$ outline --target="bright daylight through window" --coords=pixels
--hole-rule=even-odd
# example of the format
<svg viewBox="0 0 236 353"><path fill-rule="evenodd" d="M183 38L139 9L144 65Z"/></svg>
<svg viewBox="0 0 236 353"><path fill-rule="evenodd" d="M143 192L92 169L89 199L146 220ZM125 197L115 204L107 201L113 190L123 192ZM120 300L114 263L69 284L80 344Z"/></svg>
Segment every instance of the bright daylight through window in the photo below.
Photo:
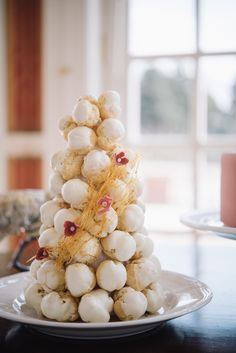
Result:
<svg viewBox="0 0 236 353"><path fill-rule="evenodd" d="M153 230L160 229L166 231L182 229L177 219L181 213L195 207L217 209L219 205L219 160L222 152L229 151L235 146L236 138L236 42L234 36L236 29L234 14L236 10L236 2L232 0L175 0L130 0L128 11L128 43L127 47L128 75L128 86L129 140L140 147L145 156L141 169L145 184L145 197L148 204L149 223L146 225ZM177 220L170 225L169 218Z"/></svg>

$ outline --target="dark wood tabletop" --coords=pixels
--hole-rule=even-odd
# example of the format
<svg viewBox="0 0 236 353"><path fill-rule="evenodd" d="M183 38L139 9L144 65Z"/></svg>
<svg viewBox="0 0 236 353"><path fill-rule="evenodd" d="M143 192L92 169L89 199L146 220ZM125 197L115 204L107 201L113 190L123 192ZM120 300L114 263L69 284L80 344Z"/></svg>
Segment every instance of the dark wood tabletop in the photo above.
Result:
<svg viewBox="0 0 236 353"><path fill-rule="evenodd" d="M0 353L12 352L37 353L61 352L66 353L74 352L93 353L97 352L108 353L173 353L178 352L185 353L236 353L236 241L221 238L211 234L199 234L189 233L180 235L152 235L156 245L156 252L162 262L163 268L195 277L209 285L213 292L214 296L211 302L205 307L191 314L172 320L165 324L161 330L154 330L146 334L134 338L92 342L76 341L51 337L37 333L20 324L0 319ZM7 274L11 271L7 267L9 256L0 254L0 276Z"/></svg>

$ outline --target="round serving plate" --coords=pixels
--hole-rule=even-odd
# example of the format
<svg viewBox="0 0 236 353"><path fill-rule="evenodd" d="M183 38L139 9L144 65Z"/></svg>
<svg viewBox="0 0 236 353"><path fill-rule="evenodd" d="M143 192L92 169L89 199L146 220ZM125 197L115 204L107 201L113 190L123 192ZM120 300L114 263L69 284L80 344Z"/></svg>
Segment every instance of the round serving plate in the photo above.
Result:
<svg viewBox="0 0 236 353"><path fill-rule="evenodd" d="M195 210L185 214L180 217L180 221L187 226L194 229L213 232L222 237L230 239L236 240L236 228L230 227L225 226L221 221L220 218L220 213L217 211L201 211Z"/></svg>
<svg viewBox="0 0 236 353"><path fill-rule="evenodd" d="M31 279L28 273L21 273L6 277L0 278L0 317L25 324L38 331L46 334L60 337L87 340L109 339L137 335L162 326L167 321L190 313L200 308L209 303L212 297L212 293L207 285L193 278L178 273L166 271L162 271L160 282L165 292L165 300L163 308L155 314L145 316L137 320L123 321L113 321L106 323L63 322L56 322L39 316L25 304L23 291Z"/></svg>

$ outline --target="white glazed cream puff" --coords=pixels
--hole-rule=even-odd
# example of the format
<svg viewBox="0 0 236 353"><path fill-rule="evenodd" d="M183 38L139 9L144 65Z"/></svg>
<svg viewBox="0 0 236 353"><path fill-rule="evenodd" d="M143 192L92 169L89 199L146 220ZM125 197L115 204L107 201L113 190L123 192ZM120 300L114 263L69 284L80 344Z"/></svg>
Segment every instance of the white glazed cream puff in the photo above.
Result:
<svg viewBox="0 0 236 353"><path fill-rule="evenodd" d="M37 272L38 270L45 261L45 259L40 260L34 259L30 265L30 274L36 281L37 277Z"/></svg>
<svg viewBox="0 0 236 353"><path fill-rule="evenodd" d="M63 199L68 203L70 204L72 208L75 208L80 210L84 209L89 197L89 193L90 189L88 184L83 181L79 179L71 179L64 183L64 184L61 191Z"/></svg>
<svg viewBox="0 0 236 353"><path fill-rule="evenodd" d="M68 147L72 150L76 150L79 154L83 155L87 153L94 148L97 138L95 133L91 128L84 126L79 126L81 127L77 127L70 131L68 135Z"/></svg>
<svg viewBox="0 0 236 353"><path fill-rule="evenodd" d="M120 261L127 261L135 254L136 248L136 243L133 237L127 232L116 230L110 234L105 238L101 239L101 244L104 252L111 258Z"/></svg>
<svg viewBox="0 0 236 353"><path fill-rule="evenodd" d="M55 214L61 209L60 201L59 203L57 200L50 200L46 202L40 207L41 222L48 228L53 226L54 224L54 218Z"/></svg>
<svg viewBox="0 0 236 353"><path fill-rule="evenodd" d="M148 286L153 282L154 282L158 279L159 275L159 270L151 260L147 258L139 258L141 259L134 260L128 264L127 264L126 268L127 272L127 285L135 289L136 290L141 291Z"/></svg>
<svg viewBox="0 0 236 353"><path fill-rule="evenodd" d="M115 91L109 90L105 92L98 98L98 104L100 112L102 119L113 118L117 118L120 114L121 110L120 105L120 97L118 93Z"/></svg>
<svg viewBox="0 0 236 353"><path fill-rule="evenodd" d="M128 159L128 163L126 165L127 170L130 171L135 167L138 160L139 160L139 156L137 152L131 149L125 148L121 146L119 146L112 150L112 154L114 155L118 155L122 152L124 153L126 158Z"/></svg>
<svg viewBox="0 0 236 353"><path fill-rule="evenodd" d="M84 322L108 322L110 319L110 313L112 312L113 308L113 301L112 299L106 291L102 289L96 289L89 293L82 296L81 301L80 301L78 310L81 318Z"/></svg>
<svg viewBox="0 0 236 353"><path fill-rule="evenodd" d="M141 208L135 204L129 204L122 213L119 218L118 228L121 230L129 232L133 232L137 231L143 226L144 220L144 214Z"/></svg>
<svg viewBox="0 0 236 353"><path fill-rule="evenodd" d="M75 321L78 317L78 307L77 302L69 293L63 292L57 293L59 292L52 291L43 297L41 304L41 308L43 315L49 319L55 320L58 321Z"/></svg>
<svg viewBox="0 0 236 353"><path fill-rule="evenodd" d="M129 287L125 287L115 293L114 298L114 311L117 317L121 320L135 320L140 318L146 312L147 308L147 300L145 296L142 292L134 290L133 288Z"/></svg>
<svg viewBox="0 0 236 353"><path fill-rule="evenodd" d="M143 192L144 186L143 182L138 178L131 178L130 181L130 185L131 191L133 194L133 196L135 199L136 200L141 196Z"/></svg>
<svg viewBox="0 0 236 353"><path fill-rule="evenodd" d="M93 127L97 125L100 121L100 115L99 110L97 106L86 99L79 99L76 103L72 113L72 117L75 122L76 122L78 126L82 126Z"/></svg>
<svg viewBox="0 0 236 353"><path fill-rule="evenodd" d="M46 292L49 292L55 290L62 290L64 289L65 279L65 273L64 269L60 268L60 270L56 265L56 264L54 260L46 260L42 265L37 272L37 280Z"/></svg>
<svg viewBox="0 0 236 353"><path fill-rule="evenodd" d="M116 229L118 222L118 217L116 212L111 206L108 211L102 214L97 213L92 220L92 218L91 218L89 223L86 228L87 231L94 236L98 238L102 238L106 237L109 233L111 233Z"/></svg>
<svg viewBox="0 0 236 353"><path fill-rule="evenodd" d="M96 277L93 269L85 264L79 263L73 263L75 264L70 264L66 269L65 276L66 286L72 296L77 297L79 297L83 295L92 291L96 284Z"/></svg>
<svg viewBox="0 0 236 353"><path fill-rule="evenodd" d="M42 287L38 282L32 282L24 291L25 301L28 306L33 308L36 311L38 315L42 314L41 305L42 300L46 293Z"/></svg>
<svg viewBox="0 0 236 353"><path fill-rule="evenodd" d="M72 208L68 209L63 208L56 213L54 219L54 225L55 229L58 234L63 235L65 234L65 222L68 221L75 223L76 223L76 221L81 215L82 214L78 211L73 209Z"/></svg>
<svg viewBox="0 0 236 353"><path fill-rule="evenodd" d="M163 307L165 300L165 295L163 290L161 286L158 282L156 282L151 284L141 292L145 295L145 296L147 300L147 311L150 313L154 313L162 307Z"/></svg>
<svg viewBox="0 0 236 353"><path fill-rule="evenodd" d="M110 159L107 154L103 151L95 150L93 150L86 155L81 169L82 175L95 183L100 183L104 181L106 179L107 175L108 168L109 168L111 163Z"/></svg>
<svg viewBox="0 0 236 353"><path fill-rule="evenodd" d="M112 150L116 147L119 141L123 138L125 134L125 130L123 125L121 121L117 120L118 119L108 118L110 119L105 119L99 126L97 129L97 134L98 136L97 143L100 148L111 151Z"/></svg>
<svg viewBox="0 0 236 353"><path fill-rule="evenodd" d="M157 271L158 271L158 275L160 275L162 270L160 262L157 256L153 254L154 255L151 255L148 259L153 262L155 266Z"/></svg>
<svg viewBox="0 0 236 353"><path fill-rule="evenodd" d="M67 149L64 151L60 151L55 154L52 158L51 161L51 165L53 170L61 175L64 180L67 180L80 177L81 171L81 167L83 160L83 158L77 150L73 150Z"/></svg>
<svg viewBox="0 0 236 353"><path fill-rule="evenodd" d="M98 103L97 98L91 95L83 95L85 96L80 96L77 101L85 100L91 103L92 104L96 105L98 108Z"/></svg>
<svg viewBox="0 0 236 353"><path fill-rule="evenodd" d="M62 135L63 135L66 141L68 139L68 135L70 132L71 131L78 126L71 116L66 116L62 118L59 121L58 127Z"/></svg>
<svg viewBox="0 0 236 353"><path fill-rule="evenodd" d="M108 195L109 195L115 204L117 203L117 207L119 205L119 201L120 201L126 196L127 192L127 186L125 182L119 179L114 179L116 180L111 181L110 185L108 186L106 190Z"/></svg>
<svg viewBox="0 0 236 353"><path fill-rule="evenodd" d="M50 161L50 166L52 169L53 170L56 172L57 172L56 168L58 163L60 162L62 156L64 151L59 151L55 153L54 153L51 158Z"/></svg>
<svg viewBox="0 0 236 353"><path fill-rule="evenodd" d="M102 250L99 240L95 237L94 237L87 232L86 231L82 231L78 238L77 247L78 250L75 253L73 257L73 262L77 262L84 263L88 265L92 264L92 263L98 259L101 254Z"/></svg>
<svg viewBox="0 0 236 353"><path fill-rule="evenodd" d="M45 231L40 234L38 241L40 247L56 247L59 241L62 239L63 235L64 234L57 233L57 232L54 227L52 227L45 230Z"/></svg>
<svg viewBox="0 0 236 353"><path fill-rule="evenodd" d="M136 250L134 255L133 258L136 259L143 257L147 257L151 256L152 252L153 252L154 246L153 242L151 238L147 236L137 232L136 232L132 235L136 243Z"/></svg>
<svg viewBox="0 0 236 353"><path fill-rule="evenodd" d="M53 197L57 196L61 194L61 190L63 185L65 181L64 180L59 173L52 173L49 177L49 191L52 197Z"/></svg>
<svg viewBox="0 0 236 353"><path fill-rule="evenodd" d="M117 261L111 260L106 260L102 262L101 262L96 271L96 276L98 285L103 289L107 290L108 292L112 292L112 291L121 289L125 284L127 279L127 275L125 267L122 263Z"/></svg>

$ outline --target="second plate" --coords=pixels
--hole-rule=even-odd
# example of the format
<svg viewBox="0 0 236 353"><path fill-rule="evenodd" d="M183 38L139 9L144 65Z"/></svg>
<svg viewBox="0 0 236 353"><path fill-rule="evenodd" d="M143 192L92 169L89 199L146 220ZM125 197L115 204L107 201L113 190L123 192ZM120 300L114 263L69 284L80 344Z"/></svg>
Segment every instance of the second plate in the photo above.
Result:
<svg viewBox="0 0 236 353"><path fill-rule="evenodd" d="M216 211L202 211L194 210L196 211L192 211L185 214L180 217L180 221L187 226L194 229L214 232L215 233L220 236L231 239L236 240L236 228L230 227L225 226L221 221L220 218L220 213Z"/></svg>

